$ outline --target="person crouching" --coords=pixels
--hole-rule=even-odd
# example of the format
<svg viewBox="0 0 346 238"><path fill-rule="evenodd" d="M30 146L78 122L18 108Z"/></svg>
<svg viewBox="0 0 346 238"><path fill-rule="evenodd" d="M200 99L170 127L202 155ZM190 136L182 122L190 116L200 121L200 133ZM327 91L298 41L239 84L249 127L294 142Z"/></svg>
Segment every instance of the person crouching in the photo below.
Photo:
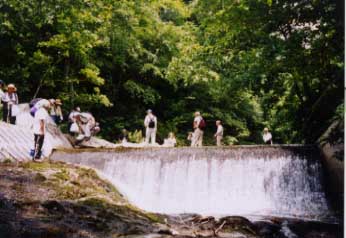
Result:
<svg viewBox="0 0 346 238"><path fill-rule="evenodd" d="M47 120L49 117L48 111L50 107L50 103L47 99L42 99L41 106L36 112L34 118L33 130L34 132L34 146L33 161L38 160L41 158L42 153L42 149L44 142L46 127Z"/></svg>

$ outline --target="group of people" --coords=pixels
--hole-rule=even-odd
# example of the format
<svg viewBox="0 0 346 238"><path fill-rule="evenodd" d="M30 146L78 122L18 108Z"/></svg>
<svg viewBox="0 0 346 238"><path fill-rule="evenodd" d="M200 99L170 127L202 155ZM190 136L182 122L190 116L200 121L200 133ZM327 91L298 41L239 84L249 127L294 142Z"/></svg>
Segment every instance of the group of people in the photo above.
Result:
<svg viewBox="0 0 346 238"><path fill-rule="evenodd" d="M74 135L76 139L77 144L83 141L86 141L90 140L91 136L95 135L100 131L100 127L98 122L97 122L92 114L88 112L81 112L81 111L80 107L77 107L71 111L68 117L69 129L70 134Z"/></svg>
<svg viewBox="0 0 346 238"><path fill-rule="evenodd" d="M206 127L206 123L200 112L194 112L193 128L194 132L189 132L187 139L191 142L191 147L201 147L203 144L203 139L204 131ZM156 144L157 122L157 117L153 113L151 109L149 109L146 116L144 120L145 132L145 143L147 144L151 143L152 144ZM214 135L216 142L217 147L222 145L223 133L224 130L222 125L221 120L216 120L216 132ZM173 132L169 132L168 138L164 139L164 143L163 146L176 146L177 142Z"/></svg>
<svg viewBox="0 0 346 238"><path fill-rule="evenodd" d="M61 99L51 99L35 98L29 103L30 113L33 117L33 124L32 128L34 135L34 147L30 152L33 160L37 160L41 158L42 150L48 121L50 120L54 121L58 126L64 119L62 108L61 109L62 103ZM77 142L90 139L92 135L94 135L101 130L91 113L85 112L81 112L79 106L76 109L72 111L68 117L70 132L76 136ZM2 110L2 121L11 124L16 124L17 116L20 112L18 105L19 103L19 99L17 93L17 89L14 84L9 84L6 86L4 82L0 79L0 107Z"/></svg>
<svg viewBox="0 0 346 238"><path fill-rule="evenodd" d="M34 99L30 104L30 113L34 118L33 130L34 134L34 148L31 152L31 155L34 161L41 159L42 149L46 132L47 124L49 116L57 125L63 121L63 114L61 108L62 103L60 99ZM85 140L89 140L93 134L94 135L101 130L91 113L85 112L81 112L79 107L77 107L68 115L69 129L71 134L75 135L77 144Z"/></svg>
<svg viewBox="0 0 346 238"><path fill-rule="evenodd" d="M46 130L46 126L48 118L51 118L56 124L60 124L64 119L62 108L62 101L59 99L48 99L38 98L30 101L30 113L34 118L33 128L34 136L34 149L30 152L34 161L40 158ZM89 139L100 131L100 127L91 113L87 112L81 112L80 108L77 107L71 111L68 117L69 133L75 136L77 145L80 141L89 140ZM17 89L14 84L10 84L5 87L5 83L0 79L0 98L2 109L3 121L8 123L15 124L16 122L16 117L19 112L18 105L19 101L17 93ZM206 123L200 112L194 112L193 127L193 132L189 132L187 139L189 140L192 147L201 147L203 144L203 139ZM148 109L144 120L145 134L145 144L156 144L156 137L158 120L151 109ZM215 121L216 131L214 135L215 141L217 146L222 146L222 143L224 131L221 120ZM163 146L175 147L177 143L174 133L170 131L168 138L164 139ZM265 144L272 144L272 136L267 127L265 128L263 134L263 140ZM128 138L128 134L125 128L122 132L122 142L127 142Z"/></svg>
<svg viewBox="0 0 346 238"><path fill-rule="evenodd" d="M193 127L193 132L189 132L188 135L187 140L190 141L190 147L203 147L203 140L204 132L206 127L206 123L200 112L196 111L194 114ZM145 132L145 143L147 144L151 143L152 144L156 144L157 122L157 117L153 113L151 109L149 109L146 116L144 120ZM216 120L215 124L216 126L216 131L214 135L216 146L222 146L222 142L224 134L224 129L221 120ZM164 139L163 146L170 146L175 147L177 142L173 132L169 132L168 138ZM263 135L263 140L265 144L273 144L272 140L272 136L268 128L264 128Z"/></svg>

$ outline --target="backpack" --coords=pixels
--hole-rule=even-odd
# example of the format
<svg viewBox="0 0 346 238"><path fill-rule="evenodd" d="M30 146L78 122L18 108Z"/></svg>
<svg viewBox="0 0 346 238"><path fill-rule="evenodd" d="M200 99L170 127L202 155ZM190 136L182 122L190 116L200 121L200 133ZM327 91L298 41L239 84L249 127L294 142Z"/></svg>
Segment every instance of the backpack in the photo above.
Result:
<svg viewBox="0 0 346 238"><path fill-rule="evenodd" d="M204 119L202 118L198 126L200 128L198 129L204 130L206 126L206 123Z"/></svg>
<svg viewBox="0 0 346 238"><path fill-rule="evenodd" d="M155 122L153 118L151 118L148 124L148 127L151 128L155 128Z"/></svg>
<svg viewBox="0 0 346 238"><path fill-rule="evenodd" d="M30 111L30 115L34 117L35 117L35 114L38 109L39 108L34 106L38 103L38 102L42 100L42 98L36 98L30 101L32 102L29 103Z"/></svg>
<svg viewBox="0 0 346 238"><path fill-rule="evenodd" d="M30 115L34 117L35 117L35 114L38 109L37 107L33 106L30 110Z"/></svg>

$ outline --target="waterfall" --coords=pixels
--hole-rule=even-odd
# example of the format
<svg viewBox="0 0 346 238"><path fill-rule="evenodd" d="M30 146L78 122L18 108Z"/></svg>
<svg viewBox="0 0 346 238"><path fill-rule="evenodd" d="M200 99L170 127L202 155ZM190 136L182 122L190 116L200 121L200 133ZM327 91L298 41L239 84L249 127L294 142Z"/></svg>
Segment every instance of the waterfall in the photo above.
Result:
<svg viewBox="0 0 346 238"><path fill-rule="evenodd" d="M320 219L330 215L324 190L322 169L318 150L313 147L293 146L257 146L253 147L217 148L160 148L128 150L117 152L112 151L96 152L84 152L80 155L64 153L52 156L56 159L87 165L96 168L114 184L131 202L139 207L148 211L171 214L186 213L196 213L208 215L244 215L281 216L314 219Z"/></svg>

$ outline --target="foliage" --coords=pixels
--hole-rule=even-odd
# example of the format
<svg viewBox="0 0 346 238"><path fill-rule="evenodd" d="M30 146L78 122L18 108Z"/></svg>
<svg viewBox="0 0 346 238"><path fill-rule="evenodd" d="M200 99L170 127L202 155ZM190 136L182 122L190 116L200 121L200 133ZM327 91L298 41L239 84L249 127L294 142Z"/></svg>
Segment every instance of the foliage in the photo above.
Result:
<svg viewBox="0 0 346 238"><path fill-rule="evenodd" d="M64 103L63 108L66 113L74 106L79 105L83 110L92 112L101 124L103 137L113 141L123 128L137 132L143 129L143 119L147 108L153 109L159 120L158 139L161 143L170 131L176 134L180 145L186 144L186 134L191 128L194 110L201 111L207 122L206 143L214 145L215 119L222 119L226 133L233 143L261 143L261 132L264 126L271 128L276 143L310 143L315 141L328 126L337 106L342 103L343 95L344 42L343 25L343 1L300 1L234 0L210 1L154 0L150 1L84 0L67 1L63 0L5 0L0 3L0 78L6 82L16 84L21 101L28 101L34 97L61 98Z"/></svg>
<svg viewBox="0 0 346 238"><path fill-rule="evenodd" d="M143 138L142 131L138 130L133 131L135 132L129 132L128 136L129 140L129 142L137 143L141 143L143 142Z"/></svg>

